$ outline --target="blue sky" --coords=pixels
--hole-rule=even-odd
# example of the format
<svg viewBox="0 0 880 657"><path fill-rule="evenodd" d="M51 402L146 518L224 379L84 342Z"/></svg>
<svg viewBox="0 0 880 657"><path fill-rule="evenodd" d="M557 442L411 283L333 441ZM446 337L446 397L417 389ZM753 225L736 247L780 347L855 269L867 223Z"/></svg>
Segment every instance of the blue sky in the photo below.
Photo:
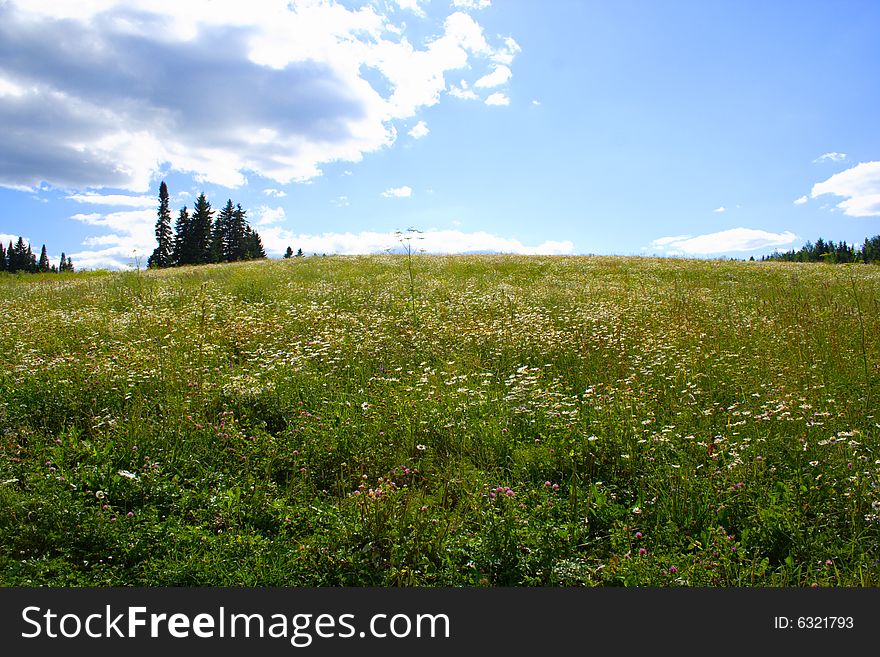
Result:
<svg viewBox="0 0 880 657"><path fill-rule="evenodd" d="M852 242L880 233L880 75L880 2L862 1L673 1L475 0L287 1L0 0L0 240L22 235L55 257L65 250L79 267L122 268L150 255L159 181L168 182L174 213L204 191L217 209L229 198L246 208L270 255L279 256L287 246L310 253L369 253L395 246L394 230L415 227L425 232L418 246L432 252L498 251L519 253L720 256L744 258L794 247L817 237Z"/></svg>

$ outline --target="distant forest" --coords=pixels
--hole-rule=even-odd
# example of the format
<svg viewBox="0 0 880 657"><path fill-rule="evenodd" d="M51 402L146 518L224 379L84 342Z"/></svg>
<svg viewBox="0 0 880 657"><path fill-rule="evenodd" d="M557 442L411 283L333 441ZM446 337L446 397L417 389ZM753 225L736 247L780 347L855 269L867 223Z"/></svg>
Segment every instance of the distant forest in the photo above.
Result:
<svg viewBox="0 0 880 657"><path fill-rule="evenodd" d="M196 200L191 214L186 206L181 208L172 231L167 184L162 180L159 190L158 217L155 228L157 246L146 263L151 268L163 268L176 266L239 261L265 258L266 254L259 234L251 228L246 219L246 210L229 199L225 207L216 213L203 192Z"/></svg>
<svg viewBox="0 0 880 657"><path fill-rule="evenodd" d="M786 252L779 252L766 256L761 256L761 261L815 262L842 263L862 262L867 263L880 263L880 234L870 238L866 238L861 246L849 245L844 241L835 244L833 240L826 241L820 238L814 243L808 241L800 250L790 250Z"/></svg>
<svg viewBox="0 0 880 657"><path fill-rule="evenodd" d="M0 272L5 271L12 273L22 272L27 273L46 273L73 272L74 268L71 258L62 253L58 265L50 264L45 244L43 244L39 258L32 252L31 245L25 243L23 237L19 237L14 245L11 239L6 249L0 242Z"/></svg>

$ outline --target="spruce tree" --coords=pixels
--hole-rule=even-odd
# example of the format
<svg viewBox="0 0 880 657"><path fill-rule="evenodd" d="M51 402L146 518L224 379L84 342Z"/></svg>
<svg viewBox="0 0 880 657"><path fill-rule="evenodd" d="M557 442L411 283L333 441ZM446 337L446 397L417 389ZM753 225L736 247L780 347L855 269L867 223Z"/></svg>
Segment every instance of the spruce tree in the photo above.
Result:
<svg viewBox="0 0 880 657"><path fill-rule="evenodd" d="M172 255L173 264L178 266L189 264L193 262L190 246L190 228L191 222L187 207L183 206L180 210L179 215L175 224L175 234Z"/></svg>
<svg viewBox="0 0 880 657"><path fill-rule="evenodd" d="M66 270L71 273L75 272L71 257L67 255L66 264Z"/></svg>
<svg viewBox="0 0 880 657"><path fill-rule="evenodd" d="M63 272L67 271L66 267L65 254L63 251L61 254L58 270L59 272Z"/></svg>
<svg viewBox="0 0 880 657"><path fill-rule="evenodd" d="M301 248L298 248L296 255L296 257L304 257L304 254Z"/></svg>
<svg viewBox="0 0 880 657"><path fill-rule="evenodd" d="M289 259L293 257L293 252L292 247L288 246L283 257L286 259Z"/></svg>
<svg viewBox="0 0 880 657"><path fill-rule="evenodd" d="M14 273L20 271L28 271L29 260L28 256L29 248L25 246L23 238L20 235L15 245L16 246L10 248L9 265L9 270Z"/></svg>
<svg viewBox="0 0 880 657"><path fill-rule="evenodd" d="M50 265L45 244L43 244L37 268L39 272L44 273L48 273L50 270Z"/></svg>
<svg viewBox="0 0 880 657"><path fill-rule="evenodd" d="M15 270L13 266L14 262L14 249L12 241L10 239L6 254L6 270L10 272L14 272Z"/></svg>
<svg viewBox="0 0 880 657"><path fill-rule="evenodd" d="M190 240L195 265L211 262L213 223L213 210L203 191L195 202L192 216L190 220Z"/></svg>
<svg viewBox="0 0 880 657"><path fill-rule="evenodd" d="M7 267L6 250L2 243L0 243L0 271L6 271Z"/></svg>
<svg viewBox="0 0 880 657"><path fill-rule="evenodd" d="M233 254L234 250L233 233L232 235L235 210L232 200L228 199L227 203L224 208L220 211L214 224L213 248L215 260L221 262L230 262L234 260Z"/></svg>
<svg viewBox="0 0 880 657"><path fill-rule="evenodd" d="M172 265L174 256L174 238L171 227L171 218L169 204L169 195L166 183L162 180L159 190L159 197L158 216L155 231L157 246L149 258L147 263L148 267L164 268Z"/></svg>
<svg viewBox="0 0 880 657"><path fill-rule="evenodd" d="M230 251L232 261L238 261L246 258L247 245L245 241L245 236L248 225L246 218L246 212L238 203L233 214L230 229L230 242L231 246Z"/></svg>
<svg viewBox="0 0 880 657"><path fill-rule="evenodd" d="M26 252L25 261L25 265L24 270L30 273L37 273L37 262L36 255L32 251L30 243L28 243Z"/></svg>
<svg viewBox="0 0 880 657"><path fill-rule="evenodd" d="M258 233L247 226L245 230L245 259L249 260L265 258L266 254L260 237Z"/></svg>

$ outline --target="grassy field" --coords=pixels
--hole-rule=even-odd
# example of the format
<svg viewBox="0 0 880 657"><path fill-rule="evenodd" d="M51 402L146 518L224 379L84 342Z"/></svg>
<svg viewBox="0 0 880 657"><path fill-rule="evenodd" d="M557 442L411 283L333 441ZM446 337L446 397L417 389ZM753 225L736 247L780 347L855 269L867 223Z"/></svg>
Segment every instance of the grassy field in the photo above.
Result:
<svg viewBox="0 0 880 657"><path fill-rule="evenodd" d="M879 586L880 577L880 267L664 260L660 259L441 256L309 257L141 273L0 276L0 582L4 585L216 585Z"/></svg>

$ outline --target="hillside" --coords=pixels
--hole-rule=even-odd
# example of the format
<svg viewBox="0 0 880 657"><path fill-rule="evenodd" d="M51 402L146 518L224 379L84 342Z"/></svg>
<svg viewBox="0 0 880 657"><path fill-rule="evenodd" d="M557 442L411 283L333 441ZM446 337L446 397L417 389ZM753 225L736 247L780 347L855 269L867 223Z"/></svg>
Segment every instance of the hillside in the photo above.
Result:
<svg viewBox="0 0 880 657"><path fill-rule="evenodd" d="M739 586L880 585L880 384L880 267L589 257L388 256L312 257L125 273L0 276L3 318L0 331L0 583L7 585L553 585Z"/></svg>

